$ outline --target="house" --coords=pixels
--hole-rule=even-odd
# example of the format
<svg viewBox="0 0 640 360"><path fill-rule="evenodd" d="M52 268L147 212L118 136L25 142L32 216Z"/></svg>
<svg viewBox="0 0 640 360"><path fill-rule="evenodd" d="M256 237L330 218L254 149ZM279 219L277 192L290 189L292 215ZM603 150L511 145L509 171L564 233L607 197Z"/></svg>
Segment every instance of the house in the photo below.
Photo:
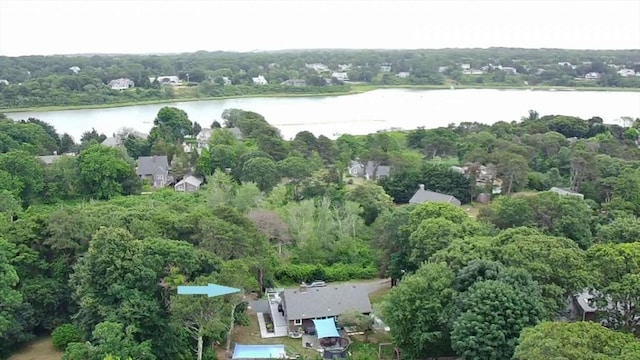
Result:
<svg viewBox="0 0 640 360"><path fill-rule="evenodd" d="M473 176L475 179L475 184L476 188L490 190L486 187L491 184L491 194L500 194L502 190L503 181L497 178L496 170L495 166L490 165L486 166L478 164L473 164L461 167L455 166L451 166L450 170L464 175L467 177Z"/></svg>
<svg viewBox="0 0 640 360"><path fill-rule="evenodd" d="M441 73L443 73L447 71L450 68L447 66L441 66L438 68L438 72Z"/></svg>
<svg viewBox="0 0 640 360"><path fill-rule="evenodd" d="M471 69L471 65L469 64L461 64L461 69L464 70L469 70Z"/></svg>
<svg viewBox="0 0 640 360"><path fill-rule="evenodd" d="M213 133L219 129L202 128L200 132L196 135L195 140L195 148L200 155L202 149L208 147L208 142ZM243 139L243 134L239 128L233 127L235 128L223 128L230 132L239 140ZM191 149L191 146L184 144L184 149Z"/></svg>
<svg viewBox="0 0 640 360"><path fill-rule="evenodd" d="M339 81L349 81L348 74L345 72L333 72L331 76L333 78Z"/></svg>
<svg viewBox="0 0 640 360"><path fill-rule="evenodd" d="M74 156L74 154L69 154L57 155L54 151L54 155L37 156L38 159L46 166L48 166L66 156Z"/></svg>
<svg viewBox="0 0 640 360"><path fill-rule="evenodd" d="M349 169L349 174L354 177L362 177L368 180L373 180L371 179L379 180L390 175L391 170L391 166L377 164L371 160L367 162L366 166L358 161L357 160L351 162Z"/></svg>
<svg viewBox="0 0 640 360"><path fill-rule="evenodd" d="M396 74L397 77L402 78L408 78L410 76L410 72L400 72Z"/></svg>
<svg viewBox="0 0 640 360"><path fill-rule="evenodd" d="M185 177L180 181L174 185L175 191L184 192L191 192L199 190L201 184L202 184L203 180L199 178L190 175Z"/></svg>
<svg viewBox="0 0 640 360"><path fill-rule="evenodd" d="M232 85L232 80L228 77L222 77L223 81L223 84L226 86Z"/></svg>
<svg viewBox="0 0 640 360"><path fill-rule="evenodd" d="M343 72L345 72L351 69L353 65L351 63L349 64L340 64L338 65L338 69Z"/></svg>
<svg viewBox="0 0 640 360"><path fill-rule="evenodd" d="M578 197L582 199L584 199L584 195L580 193L564 188L553 187L548 191L556 193L562 196L573 196Z"/></svg>
<svg viewBox="0 0 640 360"><path fill-rule="evenodd" d="M448 203L453 205L460 206L462 202L453 196L426 190L424 184L420 184L419 188L413 196L409 201L410 204L419 204L427 202L431 202Z"/></svg>
<svg viewBox="0 0 640 360"><path fill-rule="evenodd" d="M380 65L380 71L386 73L391 72L392 69L391 64L387 63Z"/></svg>
<svg viewBox="0 0 640 360"><path fill-rule="evenodd" d="M235 344L233 353L231 359L234 360L258 360L281 359L287 359L287 357L284 345L280 344L258 345L247 345Z"/></svg>
<svg viewBox="0 0 640 360"><path fill-rule="evenodd" d="M118 78L120 79L116 79L109 81L108 86L113 90L122 90L131 88L135 86L134 82L131 80L127 78Z"/></svg>
<svg viewBox="0 0 640 360"><path fill-rule="evenodd" d="M501 71L505 72L509 74L517 74L517 70L515 68L511 67L501 67Z"/></svg>
<svg viewBox="0 0 640 360"><path fill-rule="evenodd" d="M101 144L105 146L114 147L120 147L124 145L124 142L129 135L131 135L138 138L145 139L149 136L148 135L131 129L124 128L119 130L117 134L113 134L113 136L105 139Z"/></svg>
<svg viewBox="0 0 640 360"><path fill-rule="evenodd" d="M181 84L181 81L178 76L160 76L153 80L156 80L162 85L169 85L176 86ZM153 78L149 78L152 83L151 79Z"/></svg>
<svg viewBox="0 0 640 360"><path fill-rule="evenodd" d="M5 79L0 79L0 84L7 85L9 85L9 81Z"/></svg>
<svg viewBox="0 0 640 360"><path fill-rule="evenodd" d="M137 161L138 162L137 173L141 178L150 180L153 187L163 187L170 183L173 180L169 174L169 164L167 156L157 156L144 157L139 157Z"/></svg>
<svg viewBox="0 0 640 360"><path fill-rule="evenodd" d="M463 74L468 75L480 75L484 74L484 71L477 69L466 69L462 71Z"/></svg>
<svg viewBox="0 0 640 360"><path fill-rule="evenodd" d="M76 74L80 72L81 70L81 68L77 66L73 66L68 69L70 70Z"/></svg>
<svg viewBox="0 0 640 360"><path fill-rule="evenodd" d="M302 87L306 86L306 80L302 79L290 79L281 83L281 85L287 86Z"/></svg>
<svg viewBox="0 0 640 360"><path fill-rule="evenodd" d="M266 79L261 75L252 78L253 84L256 85L267 85L268 83Z"/></svg>
<svg viewBox="0 0 640 360"><path fill-rule="evenodd" d="M315 63L311 64L305 64L305 66L307 69L311 69L316 71L317 72L322 72L327 71L330 69L325 64L319 63Z"/></svg>
<svg viewBox="0 0 640 360"><path fill-rule="evenodd" d="M587 321L596 321L596 309L592 302L593 296L588 291L584 291L579 294L572 297L572 311L576 320Z"/></svg>
<svg viewBox="0 0 640 360"><path fill-rule="evenodd" d="M313 319L319 320L338 316L351 311L357 311L363 314L370 315L372 310L366 286L349 284L335 285L330 285L323 287L319 287L309 288L303 283L298 289L286 289L282 292L281 296L284 315L290 331L294 331L300 327L306 329L314 326Z"/></svg>
<svg viewBox="0 0 640 360"><path fill-rule="evenodd" d="M600 79L601 75L599 73L595 72L589 72L591 73L587 73L584 78L586 79L590 79L594 80L596 79Z"/></svg>
<svg viewBox="0 0 640 360"><path fill-rule="evenodd" d="M620 76L624 77L633 76L637 75L633 69L629 69L625 68L620 70L617 72Z"/></svg>

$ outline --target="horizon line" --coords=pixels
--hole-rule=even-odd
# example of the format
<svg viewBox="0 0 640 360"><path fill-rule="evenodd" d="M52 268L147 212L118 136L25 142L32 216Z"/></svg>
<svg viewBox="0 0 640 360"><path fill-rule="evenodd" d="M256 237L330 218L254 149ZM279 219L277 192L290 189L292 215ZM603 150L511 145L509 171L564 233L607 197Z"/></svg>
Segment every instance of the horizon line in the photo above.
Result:
<svg viewBox="0 0 640 360"><path fill-rule="evenodd" d="M68 57L79 56L163 56L180 55L202 53L222 53L241 54L264 53L272 53L281 52L290 53L316 51L426 51L449 50L485 50L496 49L529 50L534 51L555 50L593 52L620 51L640 51L640 48L610 49L587 49L565 48L552 47L546 48L544 47L538 48L516 47L504 46L492 46L488 47L452 47L430 48L350 48L346 47L328 48L305 48L265 49L239 50L199 50L175 52L146 52L140 53L118 52L102 52L68 53L8 55L0 54L0 57L11 58L41 56L39 57L60 56L66 56Z"/></svg>

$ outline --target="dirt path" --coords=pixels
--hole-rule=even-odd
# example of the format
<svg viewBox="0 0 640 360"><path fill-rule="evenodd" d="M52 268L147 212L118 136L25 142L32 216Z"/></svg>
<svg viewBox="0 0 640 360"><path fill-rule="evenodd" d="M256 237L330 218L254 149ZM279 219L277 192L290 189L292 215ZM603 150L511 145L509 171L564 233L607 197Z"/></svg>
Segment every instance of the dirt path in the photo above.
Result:
<svg viewBox="0 0 640 360"><path fill-rule="evenodd" d="M63 353L56 350L53 346L49 337L45 337L37 340L24 347L21 351L9 357L9 360L61 360Z"/></svg>

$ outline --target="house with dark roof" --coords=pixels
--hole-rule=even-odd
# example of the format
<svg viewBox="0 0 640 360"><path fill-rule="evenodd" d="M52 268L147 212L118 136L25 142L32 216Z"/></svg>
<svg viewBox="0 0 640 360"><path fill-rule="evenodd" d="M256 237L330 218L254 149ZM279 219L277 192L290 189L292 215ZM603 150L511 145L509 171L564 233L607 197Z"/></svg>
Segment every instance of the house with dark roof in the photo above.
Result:
<svg viewBox="0 0 640 360"><path fill-rule="evenodd" d="M596 321L596 312L597 310L593 302L594 296L586 290L572 297L573 302L572 307L573 316L576 320L587 321Z"/></svg>
<svg viewBox="0 0 640 360"><path fill-rule="evenodd" d="M296 289L285 289L281 295L284 314L290 331L294 331L301 327L306 329L314 326L313 320L325 319L333 317L337 317L342 314L355 310L363 314L369 315L372 311L371 305L366 287L358 285L349 284L337 285L330 285L323 287L315 287L311 288L304 284Z"/></svg>
<svg viewBox="0 0 640 360"><path fill-rule="evenodd" d="M138 175L139 176L144 179L148 179L151 183L153 187L164 187L172 182L172 178L169 174L169 164L167 156L157 156L144 157L139 157L137 161L138 165L136 170Z"/></svg>
<svg viewBox="0 0 640 360"><path fill-rule="evenodd" d="M419 188L413 196L409 201L410 204L419 204L427 202L431 202L448 203L453 205L460 206L462 202L453 196L426 190L424 184L420 184Z"/></svg>

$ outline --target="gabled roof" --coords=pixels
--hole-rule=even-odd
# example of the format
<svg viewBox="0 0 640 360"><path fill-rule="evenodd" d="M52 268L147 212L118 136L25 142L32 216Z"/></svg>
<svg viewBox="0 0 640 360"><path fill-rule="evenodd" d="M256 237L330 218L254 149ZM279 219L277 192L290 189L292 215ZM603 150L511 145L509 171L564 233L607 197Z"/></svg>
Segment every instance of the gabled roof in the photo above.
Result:
<svg viewBox="0 0 640 360"><path fill-rule="evenodd" d="M197 187L201 185L203 181L202 179L190 175L185 177L182 180L177 183L176 182L176 186L181 185L187 183Z"/></svg>
<svg viewBox="0 0 640 360"><path fill-rule="evenodd" d="M287 319L291 320L300 319L309 319L321 317L328 317L340 315L353 310L363 313L370 313L372 310L366 287L346 284L348 285L329 285L325 287L309 288L304 293L297 289L285 289L283 295L285 312Z"/></svg>
<svg viewBox="0 0 640 360"><path fill-rule="evenodd" d="M137 174L145 176L145 175L168 174L169 167L168 162L167 156L152 156L148 157L138 157L138 163Z"/></svg>
<svg viewBox="0 0 640 360"><path fill-rule="evenodd" d="M389 176L391 168L390 166L384 165L378 165L377 169L375 168L374 163L373 161L368 161L364 172L368 175L373 176L375 171L376 176Z"/></svg>
<svg viewBox="0 0 640 360"><path fill-rule="evenodd" d="M434 202L451 203L449 204L460 206L461 204L460 200L453 196L439 193L427 190L423 187L425 186L421 184L419 189L413 196L409 201L410 204L418 204L426 202Z"/></svg>

